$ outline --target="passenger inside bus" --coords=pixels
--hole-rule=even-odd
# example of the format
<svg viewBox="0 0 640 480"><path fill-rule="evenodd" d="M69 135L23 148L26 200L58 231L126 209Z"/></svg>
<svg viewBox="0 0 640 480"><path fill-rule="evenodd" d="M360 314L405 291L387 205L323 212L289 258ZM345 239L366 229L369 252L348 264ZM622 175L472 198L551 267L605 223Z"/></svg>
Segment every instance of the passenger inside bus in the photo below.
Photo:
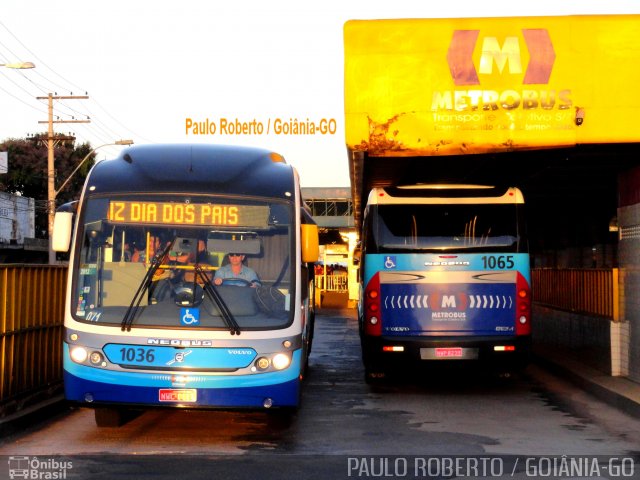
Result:
<svg viewBox="0 0 640 480"><path fill-rule="evenodd" d="M199 265L204 270L204 274L208 276L209 280L212 280L212 271L214 266L207 248L206 241L200 238L197 242L197 250L188 254L186 259L182 263L188 266L192 266ZM193 269L187 269L184 274L184 282L193 282L196 277L195 270ZM200 284L200 279L198 279L198 280Z"/></svg>

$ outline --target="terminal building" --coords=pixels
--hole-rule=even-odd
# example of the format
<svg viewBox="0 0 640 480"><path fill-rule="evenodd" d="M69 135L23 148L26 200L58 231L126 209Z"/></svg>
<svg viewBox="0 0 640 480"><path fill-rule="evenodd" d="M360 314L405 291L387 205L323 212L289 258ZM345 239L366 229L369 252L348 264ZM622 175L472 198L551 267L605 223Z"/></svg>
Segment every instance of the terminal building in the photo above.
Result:
<svg viewBox="0 0 640 480"><path fill-rule="evenodd" d="M353 204L349 187L314 188L302 188L302 196L319 228L320 238L320 259L316 269L316 302L317 306L334 307L347 307L356 303L358 294L357 269L353 268L353 252L357 239L353 213Z"/></svg>
<svg viewBox="0 0 640 480"><path fill-rule="evenodd" d="M0 263L46 263L48 248L48 243L46 239L35 239L35 199L5 192L0 192Z"/></svg>

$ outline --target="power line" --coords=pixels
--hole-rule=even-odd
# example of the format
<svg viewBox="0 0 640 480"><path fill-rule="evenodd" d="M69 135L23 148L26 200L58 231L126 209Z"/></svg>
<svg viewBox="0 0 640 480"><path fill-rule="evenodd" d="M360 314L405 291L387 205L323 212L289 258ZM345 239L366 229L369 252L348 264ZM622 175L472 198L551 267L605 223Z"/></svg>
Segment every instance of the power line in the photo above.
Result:
<svg viewBox="0 0 640 480"><path fill-rule="evenodd" d="M2 26L27 52L42 65L48 69L69 85L71 85L79 91L87 91L65 78L50 67L39 57L32 51L14 34L10 31L6 25L0 21L0 26ZM64 86L60 88L65 89Z"/></svg>
<svg viewBox="0 0 640 480"><path fill-rule="evenodd" d="M14 95L3 87L0 87L0 89L8 95L20 102L33 109L41 113L43 113L43 111L32 105Z"/></svg>
<svg viewBox="0 0 640 480"><path fill-rule="evenodd" d="M99 115L94 114L85 102L81 102L81 105L88 111L89 115L80 112L63 101L57 102L63 108L58 110L58 114L69 119L69 121L75 120L74 116L85 116L91 119L91 123L96 125L99 130L101 129L103 134L109 135L113 134L115 138L120 137L106 123L99 121ZM33 59L37 60L39 65L44 67L77 91L86 92L86 89L82 88L62 75L52 68L22 42L4 23L0 21L0 27L4 28L9 34L24 50L30 54ZM119 120L112 115L99 103L93 98L90 99L98 108L118 125L135 137L151 143L151 141L143 137L126 126ZM72 90L45 76L36 68L33 72L40 77L48 84L55 86L58 90L67 91L72 95ZM43 93L54 91L57 89L51 88L47 88L40 84L33 81L21 72L22 76L30 82ZM13 55L17 57L12 50L4 46ZM91 136L95 138L101 136L94 133ZM13 95L10 96L22 101ZM64 121L60 119L60 124Z"/></svg>

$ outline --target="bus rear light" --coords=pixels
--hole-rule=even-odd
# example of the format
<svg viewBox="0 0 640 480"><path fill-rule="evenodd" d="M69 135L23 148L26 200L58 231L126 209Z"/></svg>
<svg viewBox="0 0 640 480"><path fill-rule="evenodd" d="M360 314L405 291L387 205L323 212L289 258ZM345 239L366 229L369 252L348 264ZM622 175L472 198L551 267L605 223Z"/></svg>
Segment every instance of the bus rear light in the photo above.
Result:
<svg viewBox="0 0 640 480"><path fill-rule="evenodd" d="M404 352L404 346L383 346L382 349L385 352Z"/></svg>
<svg viewBox="0 0 640 480"><path fill-rule="evenodd" d="M530 288L528 283L524 277L518 272L516 282L516 312L517 320L515 323L515 331L516 335L531 335L531 327L530 316L531 318Z"/></svg>
<svg viewBox="0 0 640 480"><path fill-rule="evenodd" d="M380 316L380 310L381 306L380 301L380 288L379 273L376 273L369 281L366 288L364 298L364 332L366 335L381 336L382 332L382 328Z"/></svg>
<svg viewBox="0 0 640 480"><path fill-rule="evenodd" d="M505 345L503 346L494 346L494 351L515 351L516 349L516 347L512 345Z"/></svg>

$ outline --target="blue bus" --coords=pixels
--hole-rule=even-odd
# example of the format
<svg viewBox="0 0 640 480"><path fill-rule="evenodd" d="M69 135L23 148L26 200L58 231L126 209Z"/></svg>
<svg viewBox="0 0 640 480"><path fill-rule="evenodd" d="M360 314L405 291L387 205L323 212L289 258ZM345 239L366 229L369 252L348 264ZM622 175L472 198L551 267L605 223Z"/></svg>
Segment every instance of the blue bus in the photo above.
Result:
<svg viewBox="0 0 640 480"><path fill-rule="evenodd" d="M70 251L68 284L64 324L64 384L66 400L94 410L98 426L119 425L126 410L156 406L182 408L247 408L293 410L299 405L301 384L310 352L314 328L313 265L318 256L318 230L302 200L297 171L274 152L254 148L189 144L136 146L125 149L118 158L97 163L89 173L75 212L56 212L53 242L55 251Z"/></svg>
<svg viewBox="0 0 640 480"><path fill-rule="evenodd" d="M499 369L508 372L522 368L528 361L531 339L531 319L530 264L525 224L523 195L519 189L474 185L432 185L421 184L371 189L364 213L361 240L361 291L358 313L363 360L367 382L373 382L411 362L461 361L465 360L487 362Z"/></svg>

